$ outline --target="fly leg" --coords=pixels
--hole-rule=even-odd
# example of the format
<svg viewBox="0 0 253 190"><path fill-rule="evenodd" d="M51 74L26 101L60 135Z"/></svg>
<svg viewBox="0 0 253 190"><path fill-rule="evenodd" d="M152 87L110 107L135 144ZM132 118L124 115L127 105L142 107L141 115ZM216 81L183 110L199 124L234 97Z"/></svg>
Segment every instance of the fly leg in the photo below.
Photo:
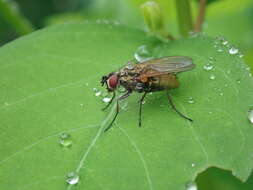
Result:
<svg viewBox="0 0 253 190"><path fill-rule="evenodd" d="M174 104L171 97L168 92L167 90L167 96L170 104L175 112L176 112L182 117L192 122L193 120L192 119L188 117L183 114L178 110L177 109Z"/></svg>
<svg viewBox="0 0 253 190"><path fill-rule="evenodd" d="M122 95L122 96L117 99L116 106L116 113L113 119L106 129L103 131L105 132L109 130L112 126L112 125L116 119L118 115L119 111L119 101L128 97L132 92L133 91L126 91L128 92Z"/></svg>
<svg viewBox="0 0 253 190"><path fill-rule="evenodd" d="M143 102L145 97L148 92L145 91L139 102L139 127L141 127L142 115L142 108Z"/></svg>
<svg viewBox="0 0 253 190"><path fill-rule="evenodd" d="M111 99L106 106L102 109L103 111L107 109L111 104L113 101L115 97L116 94L113 90L113 95Z"/></svg>

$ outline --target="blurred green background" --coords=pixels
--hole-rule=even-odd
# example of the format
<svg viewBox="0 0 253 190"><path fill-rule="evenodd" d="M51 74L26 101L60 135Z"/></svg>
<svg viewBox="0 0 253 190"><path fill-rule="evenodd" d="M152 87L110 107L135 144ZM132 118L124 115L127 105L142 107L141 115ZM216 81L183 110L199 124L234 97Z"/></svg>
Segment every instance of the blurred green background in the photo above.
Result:
<svg viewBox="0 0 253 190"><path fill-rule="evenodd" d="M147 30L145 23L141 13L140 6L146 0L14 0L0 0L0 46L1 46L19 37L40 29L51 25L62 24L72 22L83 22L87 21L104 22L110 21L117 22L130 27L138 28L142 30ZM243 52L246 63L253 69L253 0L210 0L207 5L205 21L203 25L203 33L212 36L222 36L237 47ZM217 168L211 168L198 176L197 183L200 190L253 190L253 177L252 175L245 184L241 182L231 175L231 172L222 170ZM180 35L178 30L175 3L176 0L156 0L160 5L161 9L161 13L164 19L166 31L178 39ZM199 4L198 0L191 0L191 9L193 20L196 19Z"/></svg>

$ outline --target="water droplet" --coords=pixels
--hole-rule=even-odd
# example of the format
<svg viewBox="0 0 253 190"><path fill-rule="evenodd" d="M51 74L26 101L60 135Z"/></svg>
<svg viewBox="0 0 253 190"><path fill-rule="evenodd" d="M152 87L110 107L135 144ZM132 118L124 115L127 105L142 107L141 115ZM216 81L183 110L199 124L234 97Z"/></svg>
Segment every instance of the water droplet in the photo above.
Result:
<svg viewBox="0 0 253 190"><path fill-rule="evenodd" d="M239 58L242 58L244 55L240 52L238 55Z"/></svg>
<svg viewBox="0 0 253 190"><path fill-rule="evenodd" d="M195 167L195 163L193 163L192 162L191 167Z"/></svg>
<svg viewBox="0 0 253 190"><path fill-rule="evenodd" d="M209 63L203 66L203 68L204 70L209 71L213 69L214 67L214 65L213 65Z"/></svg>
<svg viewBox="0 0 253 190"><path fill-rule="evenodd" d="M4 102L5 107L6 106L7 106L11 105L7 102Z"/></svg>
<svg viewBox="0 0 253 190"><path fill-rule="evenodd" d="M249 121L253 124L253 107L249 110L248 117Z"/></svg>
<svg viewBox="0 0 253 190"><path fill-rule="evenodd" d="M88 81L87 83L85 83L86 86L90 86L89 85Z"/></svg>
<svg viewBox="0 0 253 190"><path fill-rule="evenodd" d="M94 93L95 92L98 92L98 89L97 88L93 88Z"/></svg>
<svg viewBox="0 0 253 190"><path fill-rule="evenodd" d="M79 181L79 175L75 172L71 172L67 174L66 178L66 182L71 185L74 185L78 183Z"/></svg>
<svg viewBox="0 0 253 190"><path fill-rule="evenodd" d="M229 53L232 55L237 54L238 53L238 49L234 47L232 47L229 49Z"/></svg>
<svg viewBox="0 0 253 190"><path fill-rule="evenodd" d="M223 52L223 49L219 48L216 50L219 52Z"/></svg>
<svg viewBox="0 0 253 190"><path fill-rule="evenodd" d="M188 182L186 185L186 190L197 190L197 186L195 182Z"/></svg>
<svg viewBox="0 0 253 190"><path fill-rule="evenodd" d="M125 68L130 69L128 70L132 70L133 69L135 65L134 62L130 61L126 64Z"/></svg>
<svg viewBox="0 0 253 190"><path fill-rule="evenodd" d="M227 74L230 74L231 72L231 70L227 70Z"/></svg>
<svg viewBox="0 0 253 190"><path fill-rule="evenodd" d="M210 111L207 113L211 114L214 113Z"/></svg>
<svg viewBox="0 0 253 190"><path fill-rule="evenodd" d="M223 96L223 93L221 91L220 96Z"/></svg>
<svg viewBox="0 0 253 190"><path fill-rule="evenodd" d="M70 138L70 134L66 133L62 133L59 137L59 141L58 141L61 146L66 147L70 147L72 144L72 140Z"/></svg>
<svg viewBox="0 0 253 190"><path fill-rule="evenodd" d="M226 82L225 87L228 87L228 84Z"/></svg>
<svg viewBox="0 0 253 190"><path fill-rule="evenodd" d="M148 49L146 45L141 45L143 46L139 46L134 55L135 59L139 62L142 62L151 58L152 58L150 54L152 53L148 50Z"/></svg>
<svg viewBox="0 0 253 190"><path fill-rule="evenodd" d="M101 100L105 103L106 103L110 102L111 98L109 97L105 97Z"/></svg>
<svg viewBox="0 0 253 190"><path fill-rule="evenodd" d="M187 102L190 104L193 104L194 102L194 101L193 97L189 97Z"/></svg>
<svg viewBox="0 0 253 190"><path fill-rule="evenodd" d="M239 83L240 85L241 81L240 79L239 79L237 79L237 83Z"/></svg>
<svg viewBox="0 0 253 190"><path fill-rule="evenodd" d="M214 80L216 78L214 74L211 74L209 78L212 80Z"/></svg>
<svg viewBox="0 0 253 190"><path fill-rule="evenodd" d="M228 41L224 39L225 40L221 43L224 45L228 45Z"/></svg>
<svg viewBox="0 0 253 190"><path fill-rule="evenodd" d="M144 100L143 99L142 104L145 104L147 102Z"/></svg>
<svg viewBox="0 0 253 190"><path fill-rule="evenodd" d="M97 97L101 95L102 93L103 92L99 91L95 93L96 98Z"/></svg>
<svg viewBox="0 0 253 190"><path fill-rule="evenodd" d="M84 104L80 104L81 108L84 108Z"/></svg>

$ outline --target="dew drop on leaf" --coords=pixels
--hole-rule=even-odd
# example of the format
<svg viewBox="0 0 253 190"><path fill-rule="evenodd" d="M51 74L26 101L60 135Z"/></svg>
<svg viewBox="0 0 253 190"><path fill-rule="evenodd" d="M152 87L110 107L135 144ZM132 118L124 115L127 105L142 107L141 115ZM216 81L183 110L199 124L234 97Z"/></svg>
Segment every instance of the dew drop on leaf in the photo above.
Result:
<svg viewBox="0 0 253 190"><path fill-rule="evenodd" d="M198 189L196 183L194 182L189 182L187 183L186 184L186 190L197 190Z"/></svg>
<svg viewBox="0 0 253 190"><path fill-rule="evenodd" d="M212 80L214 80L216 78L214 74L211 74L209 78Z"/></svg>
<svg viewBox="0 0 253 190"><path fill-rule="evenodd" d="M209 71L213 69L214 67L214 65L213 65L209 63L203 66L203 68L204 70Z"/></svg>
<svg viewBox="0 0 253 190"><path fill-rule="evenodd" d="M110 102L111 98L109 97L105 97L101 100L105 103L106 103Z"/></svg>
<svg viewBox="0 0 253 190"><path fill-rule="evenodd" d="M71 134L66 133L62 133L59 137L59 141L58 141L61 146L66 147L70 147L72 145L72 141L70 135Z"/></svg>
<svg viewBox="0 0 253 190"><path fill-rule="evenodd" d="M75 172L72 172L68 173L66 177L67 177L66 182L71 185L77 184L79 181L79 175Z"/></svg>
<svg viewBox="0 0 253 190"><path fill-rule="evenodd" d="M233 55L237 54L239 50L237 48L233 47L232 46L229 50L229 54Z"/></svg>
<svg viewBox="0 0 253 190"><path fill-rule="evenodd" d="M144 61L153 58L151 57L151 53L150 51L146 45L143 45L139 46L134 55L135 59L139 62L143 62Z"/></svg>
<svg viewBox="0 0 253 190"><path fill-rule="evenodd" d="M95 93L96 98L97 97L101 95L102 93L103 92L99 91Z"/></svg>
<svg viewBox="0 0 253 190"><path fill-rule="evenodd" d="M194 101L193 97L189 97L187 102L190 104L193 104L194 102Z"/></svg>
<svg viewBox="0 0 253 190"><path fill-rule="evenodd" d="M249 121L253 124L253 107L249 110L248 117Z"/></svg>
<svg viewBox="0 0 253 190"><path fill-rule="evenodd" d="M193 163L192 162L191 167L195 167L195 163Z"/></svg>
<svg viewBox="0 0 253 190"><path fill-rule="evenodd" d="M228 45L228 41L226 40L225 40L221 43L224 45Z"/></svg>
<svg viewBox="0 0 253 190"><path fill-rule="evenodd" d="M131 61L130 61L126 64L125 69L126 67L129 71L130 70L134 69L135 64Z"/></svg>

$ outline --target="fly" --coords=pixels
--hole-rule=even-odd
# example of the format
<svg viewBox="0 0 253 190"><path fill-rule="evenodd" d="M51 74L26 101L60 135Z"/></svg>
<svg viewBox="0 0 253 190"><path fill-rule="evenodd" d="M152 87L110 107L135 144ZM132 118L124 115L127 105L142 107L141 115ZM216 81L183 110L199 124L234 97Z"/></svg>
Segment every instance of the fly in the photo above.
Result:
<svg viewBox="0 0 253 190"><path fill-rule="evenodd" d="M119 97L116 101L117 104L116 109L116 113L113 119L110 124L105 130L105 131L109 130L116 119L118 115L119 111L119 101L120 101L126 98L133 92L143 93L143 94L139 102L139 128L141 125L142 119L142 108L143 102L147 94L151 92L161 91L166 90L167 94L168 100L173 110L179 114L182 117L192 122L192 119L188 117L183 114L176 108L168 91L175 88L179 87L179 82L176 75L181 72L188 71L194 68L195 66L193 63L191 58L183 56L168 56L159 58L151 59L143 62L137 63L133 61L129 61L123 68L116 72L112 72L107 75L102 77L101 82L102 86L106 85L108 92L112 92L113 96L110 101L104 109L105 111L113 101L116 96L115 90L120 86L122 86L126 89L126 93Z"/></svg>

